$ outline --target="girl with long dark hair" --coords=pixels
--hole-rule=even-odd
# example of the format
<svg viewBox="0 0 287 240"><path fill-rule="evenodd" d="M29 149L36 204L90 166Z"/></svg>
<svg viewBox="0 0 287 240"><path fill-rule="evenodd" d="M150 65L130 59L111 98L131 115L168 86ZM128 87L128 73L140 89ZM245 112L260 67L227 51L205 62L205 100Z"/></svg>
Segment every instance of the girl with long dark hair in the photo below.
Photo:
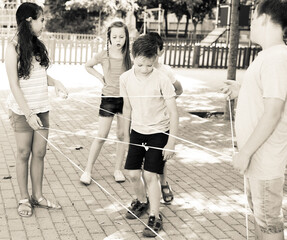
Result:
<svg viewBox="0 0 287 240"><path fill-rule="evenodd" d="M57 93L60 91L67 97L67 92L63 85L58 81L48 76L46 71L49 65L49 60L47 50L43 42L38 39L43 30L44 22L43 9L35 3L31 3L25 2L19 6L16 13L17 27L17 33L7 47L5 58L5 63L11 91L7 100L10 122L15 134L17 149L16 169L17 179L21 195L18 207L18 214L23 217L30 217L33 213L33 206L38 207L60 209L60 205L49 200L43 196L42 188L44 165L44 159L46 152L47 141L41 136L48 138L49 116L48 86L54 86ZM30 156L31 156L30 171L32 187L31 199L28 190L28 169Z"/></svg>

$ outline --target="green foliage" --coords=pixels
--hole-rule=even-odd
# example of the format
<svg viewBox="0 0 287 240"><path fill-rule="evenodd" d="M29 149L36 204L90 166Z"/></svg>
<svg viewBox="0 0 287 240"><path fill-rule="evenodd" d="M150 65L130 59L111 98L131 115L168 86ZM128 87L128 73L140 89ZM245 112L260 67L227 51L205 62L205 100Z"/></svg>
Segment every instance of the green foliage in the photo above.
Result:
<svg viewBox="0 0 287 240"><path fill-rule="evenodd" d="M48 31L58 32L83 33L95 33L98 26L99 20L101 22L106 19L108 15L113 15L119 12L124 16L127 11L132 9L131 0L69 0L71 1L63 0L46 0L46 6L48 7L49 15L46 27Z"/></svg>
<svg viewBox="0 0 287 240"><path fill-rule="evenodd" d="M68 11L67 12L65 2L66 4L67 0L46 0L45 4L48 9L48 14L46 25L46 30L53 32L59 32L82 33L93 33L95 28L95 16L88 15L86 10L81 9Z"/></svg>

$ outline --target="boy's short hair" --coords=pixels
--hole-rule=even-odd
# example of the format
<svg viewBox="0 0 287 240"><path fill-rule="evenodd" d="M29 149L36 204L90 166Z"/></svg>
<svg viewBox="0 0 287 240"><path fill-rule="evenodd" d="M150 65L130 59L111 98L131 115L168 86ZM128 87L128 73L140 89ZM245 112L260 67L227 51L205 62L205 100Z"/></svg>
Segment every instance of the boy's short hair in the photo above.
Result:
<svg viewBox="0 0 287 240"><path fill-rule="evenodd" d="M156 32L150 32L147 34L151 39L151 40L155 41L160 51L162 51L163 47L163 40L160 35Z"/></svg>
<svg viewBox="0 0 287 240"><path fill-rule="evenodd" d="M134 41L132 48L132 54L134 58L140 56L142 56L148 58L152 58L157 56L157 54L158 46L152 41L151 40L147 35L143 35L145 36L141 36Z"/></svg>
<svg viewBox="0 0 287 240"><path fill-rule="evenodd" d="M257 0L255 3L258 15L259 16L263 14L266 14L270 16L273 22L277 23L278 24L282 27L283 30L286 30L287 26L287 0Z"/></svg>

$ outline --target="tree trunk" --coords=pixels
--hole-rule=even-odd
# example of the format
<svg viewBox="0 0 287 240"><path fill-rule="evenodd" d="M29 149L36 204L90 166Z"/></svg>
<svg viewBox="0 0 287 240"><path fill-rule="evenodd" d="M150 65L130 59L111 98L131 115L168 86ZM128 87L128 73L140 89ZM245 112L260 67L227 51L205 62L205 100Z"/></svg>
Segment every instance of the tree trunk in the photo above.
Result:
<svg viewBox="0 0 287 240"><path fill-rule="evenodd" d="M230 44L228 58L228 64L227 79L230 80L236 80L236 74L237 56L238 52L239 36L239 8L240 0L232 0L231 12L231 16L230 37ZM225 114L224 118L227 120L230 119L229 106L228 100L226 103L225 110ZM232 105L231 109L232 113L232 116L234 116L234 103L232 100Z"/></svg>
<svg viewBox="0 0 287 240"><path fill-rule="evenodd" d="M165 34L167 38L168 36L168 21L167 10L164 11L165 26Z"/></svg>
<svg viewBox="0 0 287 240"><path fill-rule="evenodd" d="M177 39L179 34L179 30L180 20L178 20L177 24L176 35L176 39Z"/></svg>
<svg viewBox="0 0 287 240"><path fill-rule="evenodd" d="M196 36L197 26L198 22L194 21L193 20L194 31L193 29L192 39L192 43L196 43Z"/></svg>
<svg viewBox="0 0 287 240"><path fill-rule="evenodd" d="M188 34L188 29L190 17L189 18L186 14L186 22L184 36L186 38Z"/></svg>

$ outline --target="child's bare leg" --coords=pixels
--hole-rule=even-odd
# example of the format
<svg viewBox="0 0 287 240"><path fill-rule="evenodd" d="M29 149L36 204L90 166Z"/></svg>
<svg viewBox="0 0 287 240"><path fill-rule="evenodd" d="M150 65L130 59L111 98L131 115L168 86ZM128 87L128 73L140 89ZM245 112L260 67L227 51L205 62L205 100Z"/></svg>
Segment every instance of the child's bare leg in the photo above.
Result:
<svg viewBox="0 0 287 240"><path fill-rule="evenodd" d="M144 171L144 175L145 181L147 185L148 194L149 198L150 206L150 215L154 215L157 218L159 218L160 197L160 185L158 177L158 174L147 171Z"/></svg>
<svg viewBox="0 0 287 240"><path fill-rule="evenodd" d="M139 201L145 203L147 199L146 192L143 179L142 176L142 171L140 170L128 170L131 182L132 185L137 198Z"/></svg>
<svg viewBox="0 0 287 240"><path fill-rule="evenodd" d="M91 174L95 162L98 157L105 140L101 139L94 139L94 140L90 149L88 160L85 170L87 173ZM99 116L99 125L98 136L96 137L103 138L107 138L108 135L110 130L113 118L114 117L103 117Z"/></svg>
<svg viewBox="0 0 287 240"><path fill-rule="evenodd" d="M121 143L117 143L116 154L116 159L115 170L120 170L122 169L123 161L125 157L125 145ZM122 117L122 115L118 115L117 118L117 138L119 141L123 141L124 139L124 134L123 130L124 126L124 120Z"/></svg>
<svg viewBox="0 0 287 240"><path fill-rule="evenodd" d="M31 148L33 136L33 132L16 132L15 135L17 147L16 171L18 185L20 190L20 199L25 199L29 198L28 185L28 171L29 159L31 152Z"/></svg>
<svg viewBox="0 0 287 240"><path fill-rule="evenodd" d="M167 163L166 163L163 170L163 174L160 174L160 181L161 185L167 185Z"/></svg>
<svg viewBox="0 0 287 240"><path fill-rule="evenodd" d="M46 154L46 148L47 144L46 140L41 137L44 136L47 140L48 136L48 130L41 130L37 131L43 136L40 136L37 132L34 132L32 148L32 154L30 170L32 183L32 194L33 198L38 199L43 196L42 191L43 176L44 168L44 158Z"/></svg>

